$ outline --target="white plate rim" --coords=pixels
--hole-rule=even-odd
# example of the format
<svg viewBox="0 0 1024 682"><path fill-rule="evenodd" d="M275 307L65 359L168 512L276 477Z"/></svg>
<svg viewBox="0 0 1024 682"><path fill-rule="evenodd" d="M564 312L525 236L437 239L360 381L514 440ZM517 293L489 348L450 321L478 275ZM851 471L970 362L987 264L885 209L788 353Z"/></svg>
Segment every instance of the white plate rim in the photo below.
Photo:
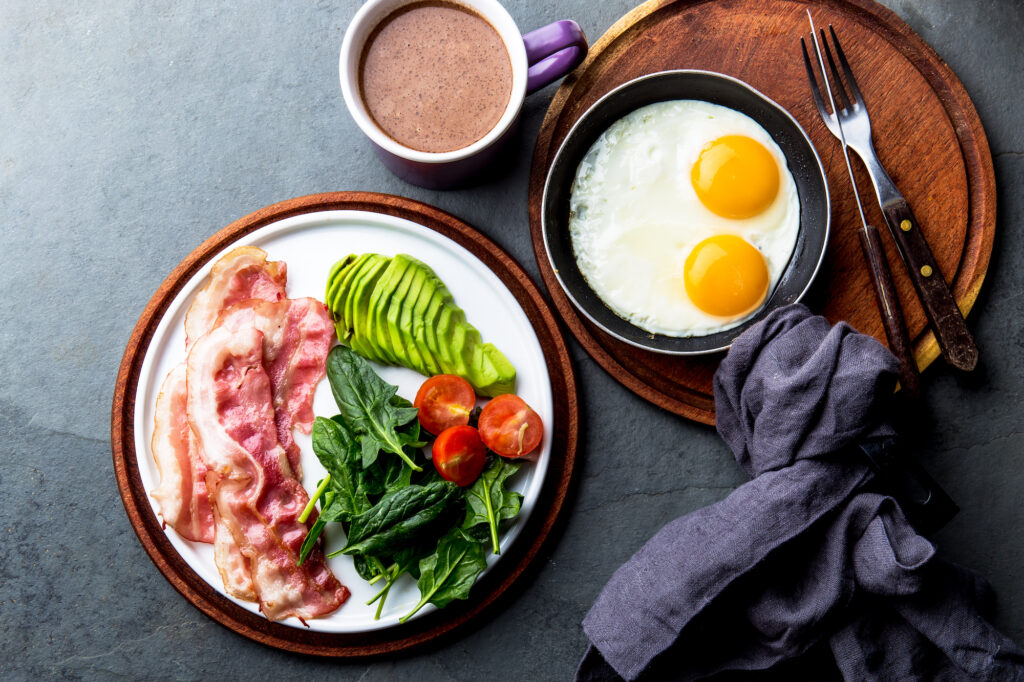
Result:
<svg viewBox="0 0 1024 682"><path fill-rule="evenodd" d="M444 246L462 257L465 263L480 275L493 281L515 305L536 345L538 363L549 397L544 408L533 407L553 418L554 408L551 386L543 349L532 325L513 294L492 269L465 247L444 234L411 220L372 211L344 209L340 210L316 210L272 221L223 244L206 258L204 264L171 296L168 305L158 313L159 321L145 351L135 391L134 418L138 426L134 431L136 463L146 492L155 484L144 470L150 461L146 409L164 377L154 375L154 365L162 339L169 335L168 329L183 312L197 287L203 282L217 259L232 248L248 244L257 245L275 236L338 223L367 223L413 233L419 237ZM535 510L535 503L546 480L551 452L551 438L549 425L539 461L531 465L536 467L529 489L525 491L524 505L516 524L503 536L501 546L506 554ZM183 554L182 547L186 542L169 529L166 536L184 562L220 595L246 610L258 614L255 604L233 599L225 594L219 582L207 579ZM318 626L327 620L308 621L312 630L322 633L353 634L398 626L397 616L357 629L325 629ZM298 628L306 629L297 619L291 618L278 623ZM435 609L428 605L410 621L423 617ZM492 555L489 561L489 571L496 562ZM268 259L276 260L274 253L268 252ZM310 483L308 474L304 481L308 490ZM149 499L154 516L157 512Z"/></svg>

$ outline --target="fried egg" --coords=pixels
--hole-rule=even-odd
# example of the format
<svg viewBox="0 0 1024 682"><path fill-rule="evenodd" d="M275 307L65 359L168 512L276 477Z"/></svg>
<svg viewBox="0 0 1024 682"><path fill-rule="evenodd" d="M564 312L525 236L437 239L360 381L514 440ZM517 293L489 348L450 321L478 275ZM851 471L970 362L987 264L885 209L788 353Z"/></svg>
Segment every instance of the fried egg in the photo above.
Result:
<svg viewBox="0 0 1024 682"><path fill-rule="evenodd" d="M679 337L705 335L735 327L756 312L766 302L793 253L799 229L799 202L795 182L781 150L764 128L747 116L729 108L697 100L658 102L641 108L616 121L594 143L579 164L571 191L569 226L577 264L592 290L618 315L646 331Z"/></svg>

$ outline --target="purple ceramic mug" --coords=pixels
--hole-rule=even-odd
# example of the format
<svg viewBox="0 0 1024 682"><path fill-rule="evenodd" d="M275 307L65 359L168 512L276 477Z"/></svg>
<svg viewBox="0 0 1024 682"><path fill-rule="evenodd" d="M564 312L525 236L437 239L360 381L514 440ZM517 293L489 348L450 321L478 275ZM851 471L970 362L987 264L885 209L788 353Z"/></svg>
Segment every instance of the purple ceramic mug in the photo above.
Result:
<svg viewBox="0 0 1024 682"><path fill-rule="evenodd" d="M356 14L344 35L339 64L341 87L348 110L361 130L369 137L385 165L400 178L420 186L435 189L450 189L463 185L480 174L495 158L511 137L525 97L567 74L584 60L587 52L587 43L583 32L574 21L560 20L522 36L511 16L497 0L458 0L457 4L467 7L486 19L498 33L507 48L512 68L512 85L508 105L496 125L482 138L464 148L447 152L425 152L406 147L388 136L374 123L359 92L359 65L365 42L375 27L390 14L415 0L368 0Z"/></svg>

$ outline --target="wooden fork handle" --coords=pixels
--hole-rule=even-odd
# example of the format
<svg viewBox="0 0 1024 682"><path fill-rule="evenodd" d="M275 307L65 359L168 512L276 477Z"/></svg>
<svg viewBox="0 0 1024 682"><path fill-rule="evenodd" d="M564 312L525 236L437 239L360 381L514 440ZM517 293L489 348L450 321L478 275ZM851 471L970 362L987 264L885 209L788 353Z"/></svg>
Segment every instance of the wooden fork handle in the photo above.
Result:
<svg viewBox="0 0 1024 682"><path fill-rule="evenodd" d="M951 365L965 371L973 370L978 361L978 350L962 314L953 297L914 216L905 200L898 198L888 202L882 208L882 212L899 249L930 324L935 333L943 358Z"/></svg>
<svg viewBox="0 0 1024 682"><path fill-rule="evenodd" d="M877 302L884 325L889 347L900 362L899 374L901 387L907 397L915 399L920 395L920 378L910 339L878 230L873 225L867 225L859 232L863 251L871 274Z"/></svg>

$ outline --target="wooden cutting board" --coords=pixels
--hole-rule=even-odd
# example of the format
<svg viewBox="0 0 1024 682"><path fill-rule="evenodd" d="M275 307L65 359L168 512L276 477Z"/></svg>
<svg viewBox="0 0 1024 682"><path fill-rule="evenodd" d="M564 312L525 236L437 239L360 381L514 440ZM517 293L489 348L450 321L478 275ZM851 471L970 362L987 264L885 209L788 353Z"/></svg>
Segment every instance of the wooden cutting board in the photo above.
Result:
<svg viewBox="0 0 1024 682"><path fill-rule="evenodd" d="M992 250L996 216L995 180L989 147L977 113L960 81L940 57L893 12L869 0L720 0L651 0L625 15L594 44L585 63L564 81L551 103L537 139L530 179L529 212L533 245L540 271L560 315L587 352L618 381L645 399L685 417L709 424L714 424L712 377L722 356L677 357L643 351L611 338L579 314L558 284L544 250L540 215L543 188L548 168L570 127L595 101L614 87L644 74L682 68L716 71L744 80L786 108L806 130L824 162L832 197L832 234L823 266L805 303L834 322L844 320L885 342L884 331L856 233L859 219L839 144L824 126L811 99L798 39L809 34L805 9L811 8L817 26L834 25L854 70L871 115L875 144L881 161L914 210L944 276L965 315L980 291ZM938 347L878 207L867 175L857 159L853 161L869 222L880 227L920 369L925 369L938 355Z"/></svg>

